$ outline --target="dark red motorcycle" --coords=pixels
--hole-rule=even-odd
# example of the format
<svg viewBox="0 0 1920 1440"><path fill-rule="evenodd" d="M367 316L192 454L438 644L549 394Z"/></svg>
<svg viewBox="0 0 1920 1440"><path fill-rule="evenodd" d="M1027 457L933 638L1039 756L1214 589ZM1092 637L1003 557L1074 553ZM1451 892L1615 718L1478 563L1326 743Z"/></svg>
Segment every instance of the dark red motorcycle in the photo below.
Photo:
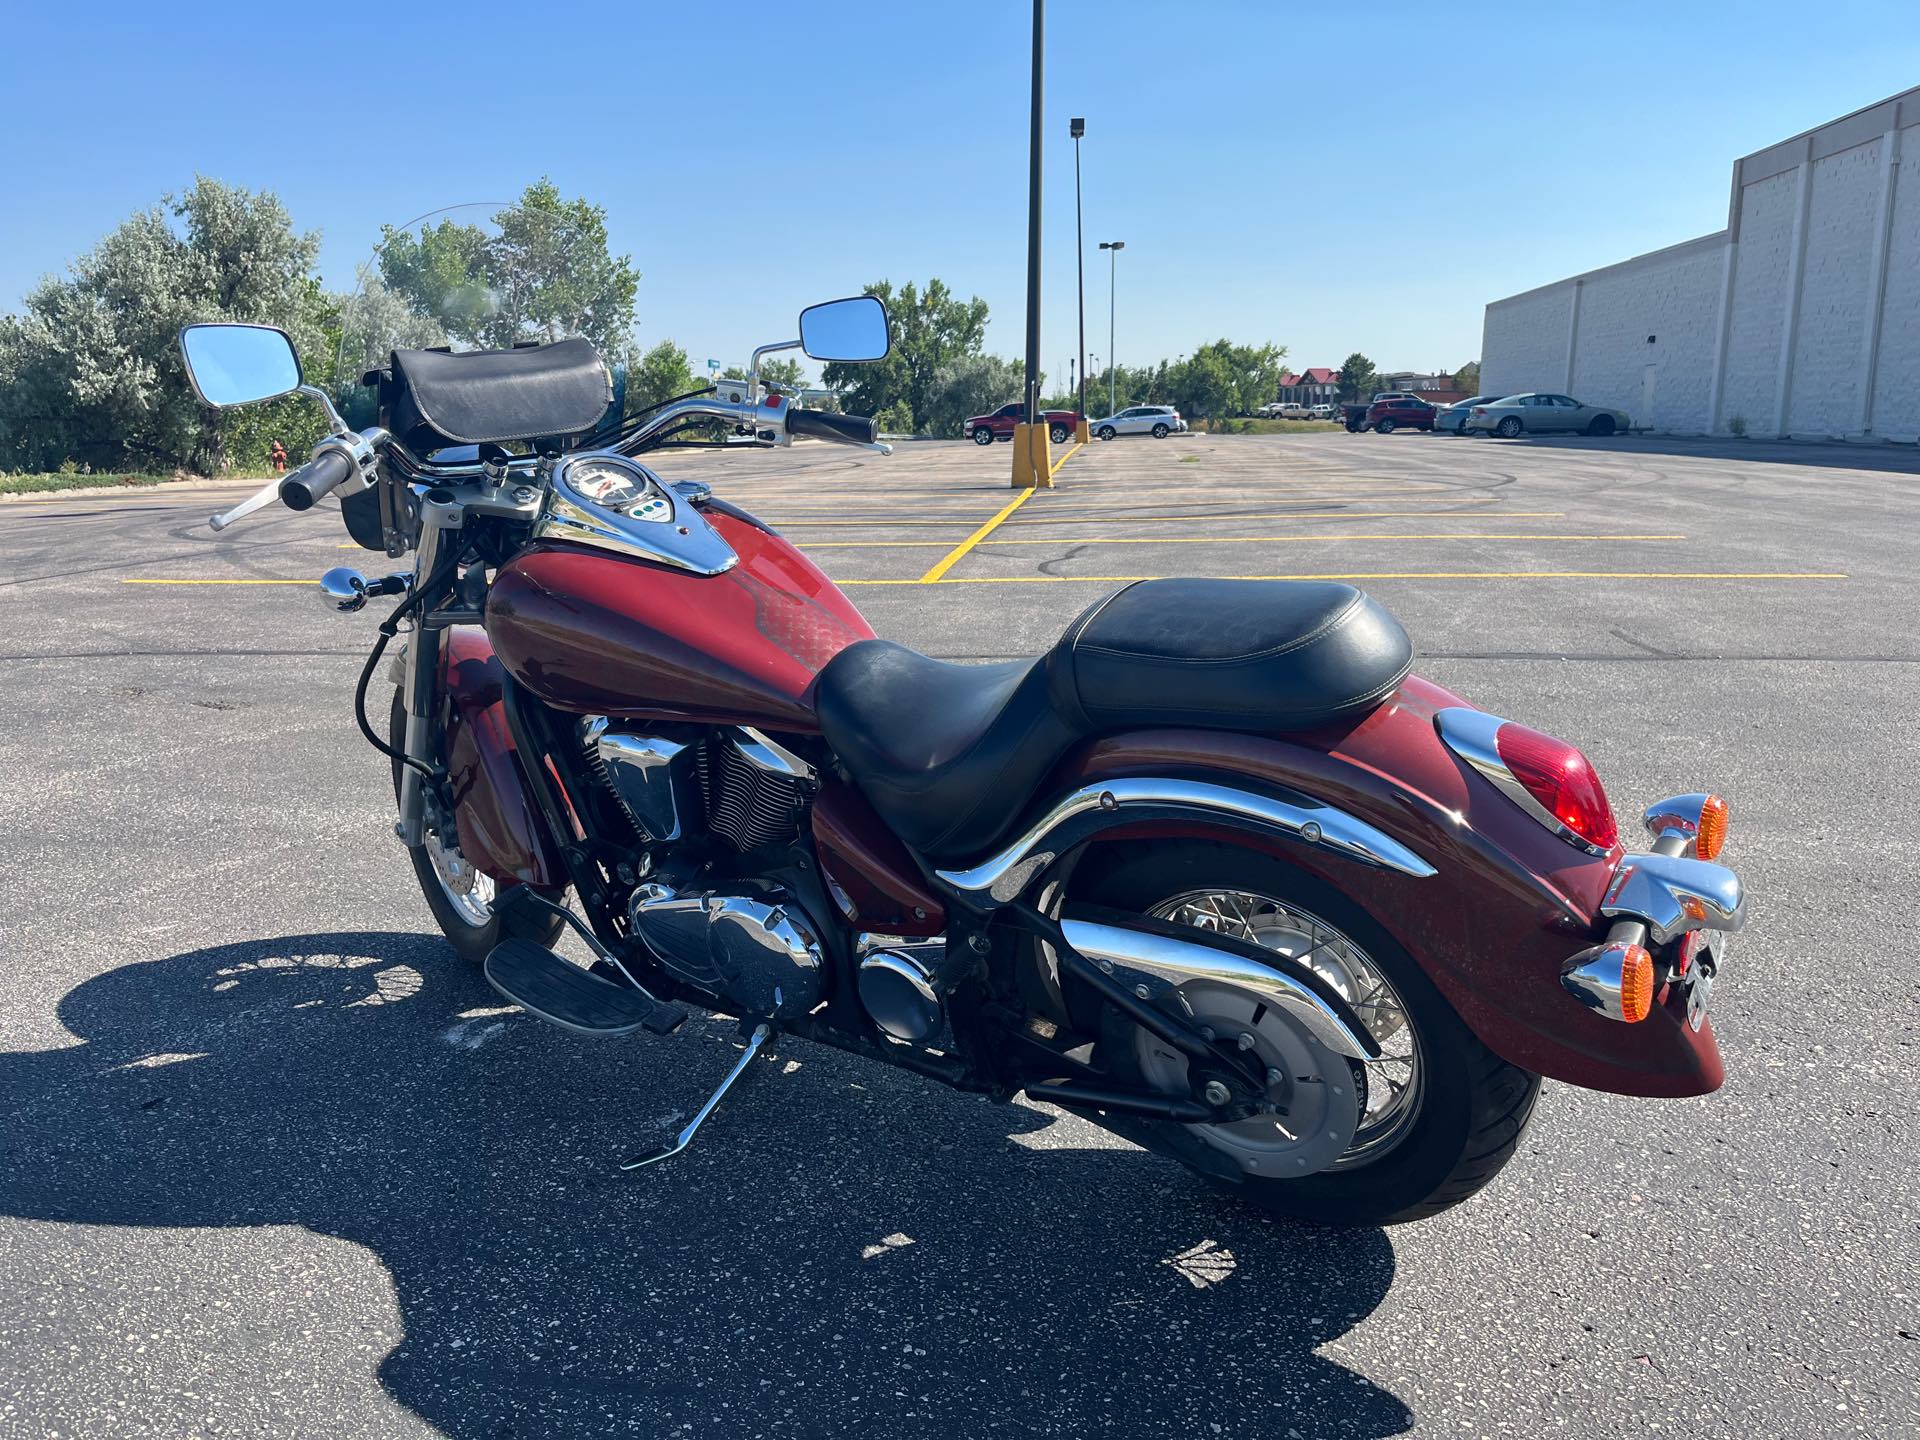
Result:
<svg viewBox="0 0 1920 1440"><path fill-rule="evenodd" d="M580 339L503 350L392 349L372 375L378 423L355 430L338 417L302 468L212 523L217 529L275 497L297 511L337 494L351 536L414 567L379 580L336 569L321 583L340 610L394 598L355 698L361 728L394 767L401 839L448 941L529 1014L587 1036L673 1032L692 1006L740 1018L746 1049L713 1098L672 1142L628 1167L676 1153L773 1035L830 1045L1003 1101L1022 1093L1084 1116L1269 1209L1326 1223L1372 1223L1433 1215L1484 1186L1517 1149L1543 1077L1638 1097L1702 1095L1723 1080L1706 1004L1744 910L1739 879L1718 864L1728 809L1710 794L1679 795L1645 811L1651 853L1626 853L1602 785L1580 751L1411 676L1409 638L1380 604L1344 584L1184 579L1140 581L1097 600L1043 656L987 665L948 664L878 638L827 576L772 529L694 482L670 483L634 458L695 426L723 444L784 445L799 437L874 447L872 421L809 409L758 381L762 355L786 347L842 364L883 358L890 332L881 302L865 296L808 308L790 345L762 347L747 378L608 422L609 370ZM182 332L192 383L216 407L306 392L290 341L266 326L203 325ZM367 697L388 640L406 629L389 714L369 715ZM597 959L582 969L549 948L569 925Z"/></svg>

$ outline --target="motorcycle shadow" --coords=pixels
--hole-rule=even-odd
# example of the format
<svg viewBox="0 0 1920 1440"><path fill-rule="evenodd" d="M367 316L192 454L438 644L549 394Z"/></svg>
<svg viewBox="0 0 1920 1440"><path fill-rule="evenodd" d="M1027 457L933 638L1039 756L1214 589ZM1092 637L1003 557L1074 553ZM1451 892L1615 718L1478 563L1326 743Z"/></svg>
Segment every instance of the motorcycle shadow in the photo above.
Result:
<svg viewBox="0 0 1920 1440"><path fill-rule="evenodd" d="M1386 1437L1413 1420L1398 1398L1316 1352L1379 1305L1394 1275L1394 1252L1381 1230L1319 1231L1272 1221L1075 1121L960 1098L906 1075L805 1046L779 1052L728 1100L688 1154L628 1176L613 1161L684 1122L735 1055L731 1024L694 1021L680 1037L597 1046L513 1013L434 937L363 931L240 943L124 966L74 988L57 1014L79 1044L0 1057L0 1088L16 1105L0 1212L37 1220L138 1227L298 1226L365 1246L391 1274L405 1336L379 1367L390 1396L450 1436L668 1433L790 1434L984 1432Z"/></svg>

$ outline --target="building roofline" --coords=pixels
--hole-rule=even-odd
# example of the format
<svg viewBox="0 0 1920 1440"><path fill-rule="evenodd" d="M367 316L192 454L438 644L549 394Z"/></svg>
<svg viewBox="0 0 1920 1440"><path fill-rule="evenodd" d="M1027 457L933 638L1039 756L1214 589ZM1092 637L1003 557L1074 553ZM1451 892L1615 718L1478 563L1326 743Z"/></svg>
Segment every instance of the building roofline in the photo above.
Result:
<svg viewBox="0 0 1920 1440"><path fill-rule="evenodd" d="M1532 298L1551 290L1574 283L1581 283L1660 258L1677 258L1682 251L1713 249L1725 244L1729 237L1726 229L1664 247L1587 271L1558 279L1522 292L1488 302L1489 309Z"/></svg>

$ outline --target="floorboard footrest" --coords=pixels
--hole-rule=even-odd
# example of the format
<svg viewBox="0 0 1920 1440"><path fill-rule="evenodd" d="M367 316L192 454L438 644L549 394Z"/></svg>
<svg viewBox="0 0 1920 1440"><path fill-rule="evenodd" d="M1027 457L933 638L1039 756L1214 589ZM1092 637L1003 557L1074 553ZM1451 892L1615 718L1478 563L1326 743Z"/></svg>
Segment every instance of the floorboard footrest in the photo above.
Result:
<svg viewBox="0 0 1920 1440"><path fill-rule="evenodd" d="M600 978L572 964L553 951L521 939L509 939L494 947L484 963L484 975L496 990L536 1018L580 1034L610 1037L626 1036L642 1028L662 1035L679 1027L687 1013L680 1005L657 1001L637 990Z"/></svg>

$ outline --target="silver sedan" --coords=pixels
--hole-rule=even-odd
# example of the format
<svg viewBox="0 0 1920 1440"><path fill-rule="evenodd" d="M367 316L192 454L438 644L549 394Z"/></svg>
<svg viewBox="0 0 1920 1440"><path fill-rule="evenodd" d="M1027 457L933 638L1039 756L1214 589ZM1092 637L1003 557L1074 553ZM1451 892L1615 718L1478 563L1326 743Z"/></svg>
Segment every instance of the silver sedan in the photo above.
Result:
<svg viewBox="0 0 1920 1440"><path fill-rule="evenodd" d="M1629 414L1616 409L1587 405L1562 394L1529 392L1472 407L1463 426L1466 433L1489 433L1510 439L1525 433L1573 432L1605 437L1630 428Z"/></svg>

